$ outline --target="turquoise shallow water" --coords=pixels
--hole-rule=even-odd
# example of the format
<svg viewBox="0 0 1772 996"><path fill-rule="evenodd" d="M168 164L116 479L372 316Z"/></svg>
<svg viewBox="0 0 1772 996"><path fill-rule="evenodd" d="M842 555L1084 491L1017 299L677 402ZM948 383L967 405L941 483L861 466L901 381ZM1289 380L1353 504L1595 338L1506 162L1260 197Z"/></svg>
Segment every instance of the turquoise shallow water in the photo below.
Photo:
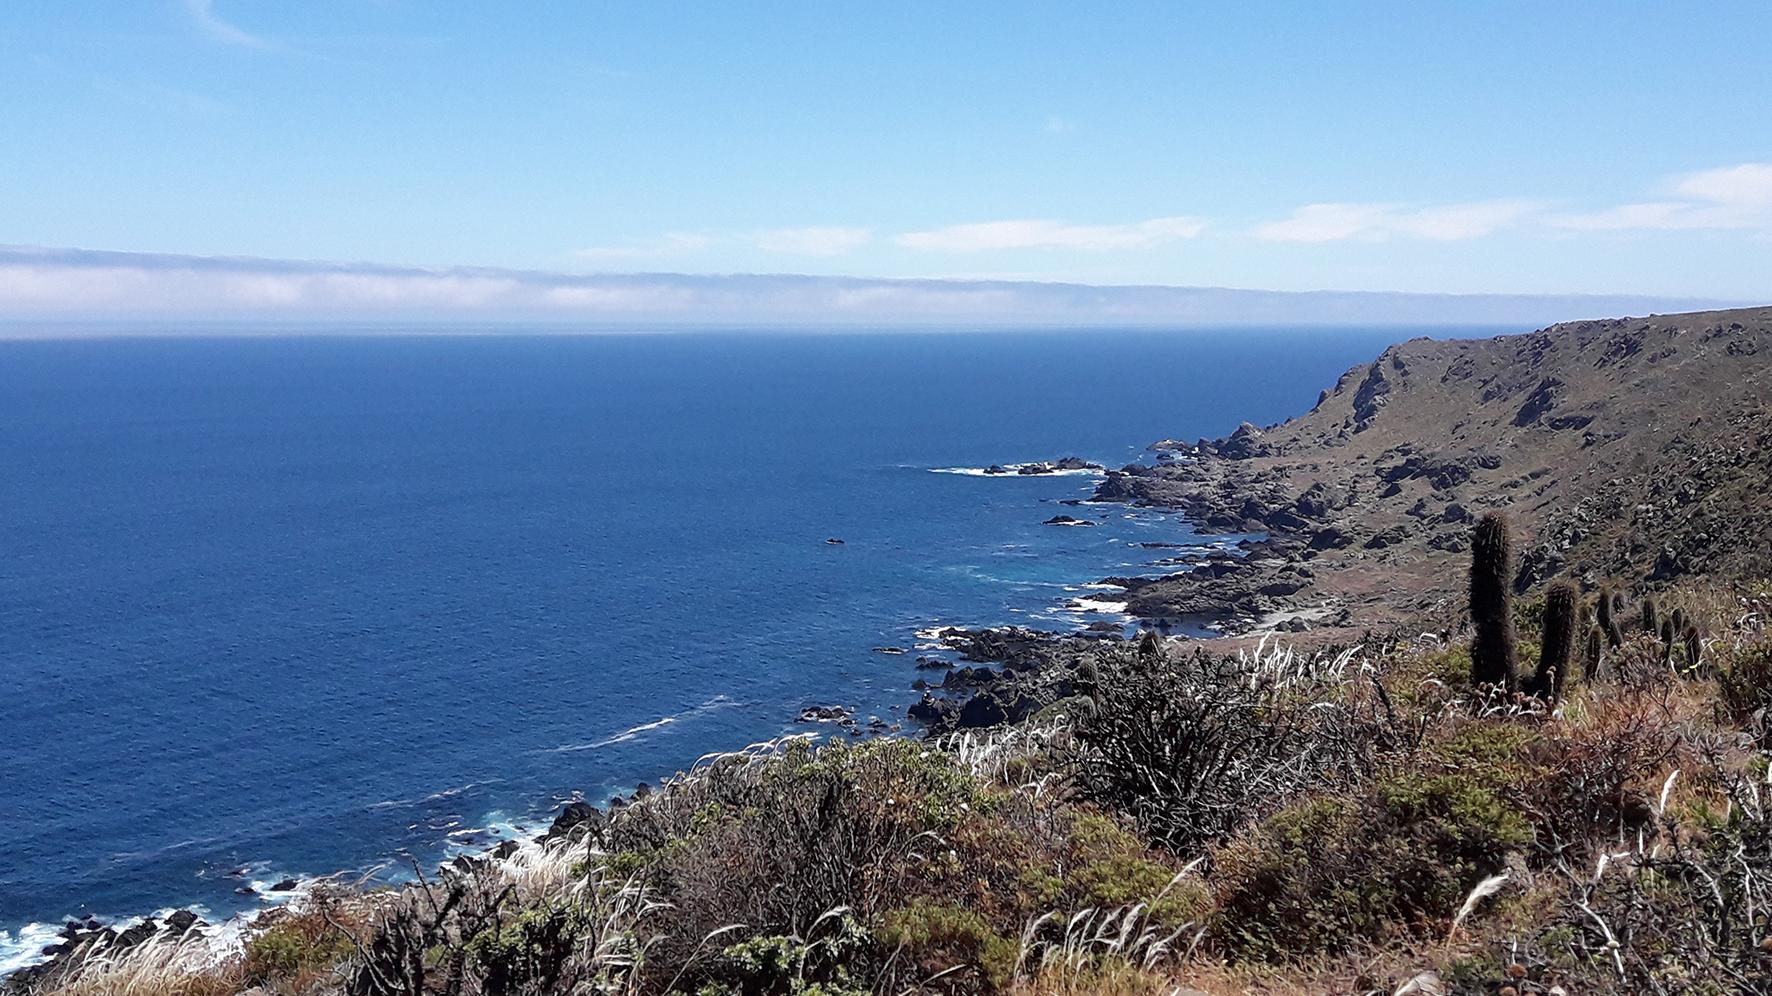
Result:
<svg viewBox="0 0 1772 996"><path fill-rule="evenodd" d="M1164 514L1090 508L1099 529L1041 526L1093 486L1090 477L993 478L931 471L1073 455L1119 466L1157 437L1213 435L1307 410L1321 387L1404 332L1158 332L180 339L0 343L0 828L0 947L15 962L37 943L21 926L86 912L112 916L195 902L219 917L258 901L235 895L242 881L321 873L485 840L487 823L524 824L576 790L598 799L722 750L791 730L801 705L834 702L897 721L912 698L913 657L873 653L935 623L1074 627L1099 616L1062 610L1093 578L1136 571L1163 554L1134 544L1191 538L1186 525Z"/></svg>

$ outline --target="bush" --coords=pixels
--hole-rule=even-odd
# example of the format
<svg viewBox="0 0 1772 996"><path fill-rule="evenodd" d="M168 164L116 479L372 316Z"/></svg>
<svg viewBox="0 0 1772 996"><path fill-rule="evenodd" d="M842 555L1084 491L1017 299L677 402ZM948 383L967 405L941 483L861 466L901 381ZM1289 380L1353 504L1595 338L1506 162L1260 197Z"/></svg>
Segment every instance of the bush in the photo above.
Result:
<svg viewBox="0 0 1772 996"><path fill-rule="evenodd" d="M589 928L589 911L575 903L545 901L520 912L508 922L480 933L469 942L468 951L479 971L486 996L516 996L523 993L554 992L569 964L580 937Z"/></svg>
<svg viewBox="0 0 1772 996"><path fill-rule="evenodd" d="M1010 981L1020 955L1020 942L997 933L975 911L918 899L912 906L886 914L879 936L882 943L915 965L924 978L961 966L970 969L985 990L996 991L1005 988Z"/></svg>
<svg viewBox="0 0 1772 996"><path fill-rule="evenodd" d="M246 977L255 984L288 981L299 983L309 977L329 973L353 954L355 949L347 935L335 923L354 919L337 898L326 894L315 894L308 908L297 910L282 909L266 914L264 928L248 936L242 951L242 963Z"/></svg>
<svg viewBox="0 0 1772 996"><path fill-rule="evenodd" d="M1441 774L1405 773L1380 781L1365 796L1317 797L1293 804L1225 848L1218 857L1218 907L1212 935L1230 956L1286 962L1307 954L1339 951L1360 943L1380 941L1395 933L1440 933L1476 882L1499 871L1508 854L1531 840L1531 826L1489 783L1470 773Z"/></svg>
<svg viewBox="0 0 1772 996"><path fill-rule="evenodd" d="M1725 719L1752 731L1765 743L1769 726L1767 720L1772 701L1772 640L1760 640L1734 650L1729 656L1726 666L1718 669L1717 678L1719 701Z"/></svg>
<svg viewBox="0 0 1772 996"><path fill-rule="evenodd" d="M1098 708L1081 718L1076 729L1083 789L1095 801L1129 814L1151 839L1183 854L1220 839L1245 822L1275 808L1305 784L1330 780L1350 768L1367 768L1377 735L1339 700L1343 675L1335 663L1217 656L1203 651L1150 664L1117 664L1104 672Z"/></svg>
<svg viewBox="0 0 1772 996"><path fill-rule="evenodd" d="M730 981L737 992L749 996L860 996L869 991L851 978L851 968L861 960L872 939L849 915L834 915L821 920L817 926L818 936L810 942L784 935L759 936L728 946L722 953L717 972ZM725 988L717 984L712 989Z"/></svg>

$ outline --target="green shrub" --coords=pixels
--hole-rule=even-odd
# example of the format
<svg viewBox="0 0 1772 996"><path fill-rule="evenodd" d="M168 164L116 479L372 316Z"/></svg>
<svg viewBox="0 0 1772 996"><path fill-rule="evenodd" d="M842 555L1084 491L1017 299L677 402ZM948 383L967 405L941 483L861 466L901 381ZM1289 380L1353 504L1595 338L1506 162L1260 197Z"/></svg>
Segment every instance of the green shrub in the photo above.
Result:
<svg viewBox="0 0 1772 996"><path fill-rule="evenodd" d="M910 906L887 914L877 936L888 949L896 949L928 976L958 966L970 967L986 990L999 991L1009 986L1020 952L1020 941L999 934L976 912L960 907L937 904L919 899Z"/></svg>
<svg viewBox="0 0 1772 996"><path fill-rule="evenodd" d="M1333 952L1400 933L1420 933L1427 924L1441 931L1475 883L1500 869L1508 853L1531 841L1531 826L1477 771L1446 774L1405 773L1378 782L1365 797L1320 797L1289 806L1225 849L1219 857L1218 905L1213 933L1228 955L1244 960L1287 961L1318 952Z"/></svg>
<svg viewBox="0 0 1772 996"><path fill-rule="evenodd" d="M245 944L244 956L247 976L256 983L284 979L294 979L307 972L329 968L345 960L354 950L349 940L343 933L328 927L314 929L312 924L286 919L253 936Z"/></svg>
<svg viewBox="0 0 1772 996"><path fill-rule="evenodd" d="M760 935L728 946L722 953L717 973L745 996L833 996L868 993L868 987L857 985L850 973L870 944L869 935L848 914L821 919L813 941L782 935Z"/></svg>
<svg viewBox="0 0 1772 996"><path fill-rule="evenodd" d="M1197 880L1175 882L1177 869L1156 859L1137 837L1106 816L1094 812L1077 815L1069 830L1070 861L1061 884L1069 902L1063 908L1072 912L1086 908L1111 909L1149 902L1148 918L1171 929L1200 918L1209 902L1204 885Z"/></svg>
<svg viewBox="0 0 1772 996"><path fill-rule="evenodd" d="M467 951L479 970L487 996L514 996L521 993L552 991L560 980L590 921L588 910L574 904L546 902L525 909L503 926L482 931L468 942Z"/></svg>

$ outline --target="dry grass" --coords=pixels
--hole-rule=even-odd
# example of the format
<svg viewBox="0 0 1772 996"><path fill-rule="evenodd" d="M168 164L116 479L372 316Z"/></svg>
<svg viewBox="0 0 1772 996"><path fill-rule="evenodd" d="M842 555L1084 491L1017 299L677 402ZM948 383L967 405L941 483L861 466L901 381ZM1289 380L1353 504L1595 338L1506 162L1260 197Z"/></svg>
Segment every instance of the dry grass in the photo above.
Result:
<svg viewBox="0 0 1772 996"><path fill-rule="evenodd" d="M69 976L49 990L47 996L226 996L243 989L244 977L236 959L217 962L209 947L200 941L177 941L157 936L123 951L95 950Z"/></svg>

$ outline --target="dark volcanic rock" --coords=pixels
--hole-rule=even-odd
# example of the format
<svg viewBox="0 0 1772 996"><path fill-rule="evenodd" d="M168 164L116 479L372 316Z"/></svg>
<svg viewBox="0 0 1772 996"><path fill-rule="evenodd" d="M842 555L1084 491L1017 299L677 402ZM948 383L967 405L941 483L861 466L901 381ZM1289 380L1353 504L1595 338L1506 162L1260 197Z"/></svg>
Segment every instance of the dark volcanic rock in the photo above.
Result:
<svg viewBox="0 0 1772 996"><path fill-rule="evenodd" d="M1216 445L1215 449L1218 455L1227 459L1244 460L1267 454L1268 449L1262 441L1264 437L1263 430L1249 422L1243 422L1227 439Z"/></svg>
<svg viewBox="0 0 1772 996"><path fill-rule="evenodd" d="M600 829L604 816L601 810L584 801L574 801L567 804L555 818L542 838L544 841L557 839L583 831L594 832Z"/></svg>
<svg viewBox="0 0 1772 996"><path fill-rule="evenodd" d="M1403 542L1409 535L1407 528L1400 524L1381 530L1366 541L1365 547L1369 549L1383 549Z"/></svg>
<svg viewBox="0 0 1772 996"><path fill-rule="evenodd" d="M1095 521L1060 514L1054 516L1041 523L1047 525L1076 526L1096 526L1100 524Z"/></svg>
<svg viewBox="0 0 1772 996"><path fill-rule="evenodd" d="M943 725L949 717L957 713L958 707L950 701L936 698L926 692L921 698L908 709L907 713L910 718L933 728Z"/></svg>
<svg viewBox="0 0 1772 996"><path fill-rule="evenodd" d="M1513 421L1513 426L1522 427L1535 424L1554 407L1562 389L1565 385L1563 381L1554 377L1545 377L1518 411Z"/></svg>

